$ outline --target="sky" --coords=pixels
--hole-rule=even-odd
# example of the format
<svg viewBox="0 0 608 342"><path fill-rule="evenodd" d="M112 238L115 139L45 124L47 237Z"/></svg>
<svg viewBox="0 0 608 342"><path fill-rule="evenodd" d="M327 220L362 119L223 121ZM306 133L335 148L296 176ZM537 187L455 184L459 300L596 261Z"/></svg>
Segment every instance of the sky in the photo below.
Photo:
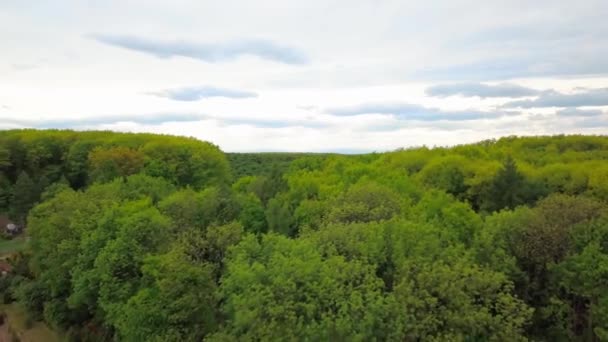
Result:
<svg viewBox="0 0 608 342"><path fill-rule="evenodd" d="M227 152L277 151L362 153L416 146L447 146L512 135L608 134L608 0L553 1L487 0L418 1L358 0L161 1L157 0L51 1L0 0L0 129L23 128L67 128L81 130L99 129L132 132L149 132L191 136L214 143Z"/></svg>

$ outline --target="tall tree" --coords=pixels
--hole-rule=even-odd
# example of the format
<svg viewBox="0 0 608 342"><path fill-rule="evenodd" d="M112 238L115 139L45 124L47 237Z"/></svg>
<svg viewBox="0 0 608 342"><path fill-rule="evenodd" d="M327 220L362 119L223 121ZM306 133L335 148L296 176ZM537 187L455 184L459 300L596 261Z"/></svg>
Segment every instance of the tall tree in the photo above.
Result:
<svg viewBox="0 0 608 342"><path fill-rule="evenodd" d="M12 192L11 215L15 221L23 225L25 223L28 212L33 206L38 199L39 195L39 190L37 186L26 172L21 172L18 177Z"/></svg>
<svg viewBox="0 0 608 342"><path fill-rule="evenodd" d="M482 203L482 209L490 211L496 211L505 208L511 209L519 205L524 203L524 197L525 177L518 170L515 160L509 155L505 160L501 169L500 169L492 180L488 189L484 203Z"/></svg>
<svg viewBox="0 0 608 342"><path fill-rule="evenodd" d="M12 192L12 185L8 179L2 174L0 174L0 212L8 211L11 200Z"/></svg>
<svg viewBox="0 0 608 342"><path fill-rule="evenodd" d="M272 198L269 202L267 206L266 213L266 220L270 231L281 233L288 236L294 236L297 232L293 224L294 220L290 210L287 202L279 198Z"/></svg>
<svg viewBox="0 0 608 342"><path fill-rule="evenodd" d="M9 166L10 166L10 154L8 149L4 147L0 146L0 171Z"/></svg>

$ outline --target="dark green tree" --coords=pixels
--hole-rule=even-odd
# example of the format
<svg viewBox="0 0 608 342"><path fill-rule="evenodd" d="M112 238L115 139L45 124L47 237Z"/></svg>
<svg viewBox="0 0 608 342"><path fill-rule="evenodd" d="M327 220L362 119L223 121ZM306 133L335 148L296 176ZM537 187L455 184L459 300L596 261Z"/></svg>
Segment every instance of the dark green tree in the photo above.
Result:
<svg viewBox="0 0 608 342"><path fill-rule="evenodd" d="M524 175L519 172L515 160L509 155L505 160L502 167L493 178L487 189L485 199L480 208L491 212L506 208L511 209L526 202L524 193L526 184Z"/></svg>
<svg viewBox="0 0 608 342"><path fill-rule="evenodd" d="M16 182L13 187L11 203L11 217L20 224L24 225L26 222L26 218L29 211L33 206L39 197L39 190L37 186L26 172L21 172L18 177Z"/></svg>
<svg viewBox="0 0 608 342"><path fill-rule="evenodd" d="M0 171L1 171L7 168L11 165L10 160L10 153L8 149L2 146L0 146Z"/></svg>
<svg viewBox="0 0 608 342"><path fill-rule="evenodd" d="M118 314L121 319L117 321L118 332L121 337L128 341L200 341L207 334L214 331L216 327L215 309L217 301L212 265L207 263L197 263L188 258L178 246L168 253L163 255L148 257L142 267L144 279L149 282L130 298Z"/></svg>
<svg viewBox="0 0 608 342"><path fill-rule="evenodd" d="M0 211L3 212L8 211L11 200L12 194L12 185L8 179L2 174L0 174Z"/></svg>
<svg viewBox="0 0 608 342"><path fill-rule="evenodd" d="M266 221L267 221L269 230L275 232L283 234L289 236L294 236L297 232L294 226L294 219L290 210L289 206L287 202L280 198L274 198L269 201L267 206L266 213Z"/></svg>
<svg viewBox="0 0 608 342"><path fill-rule="evenodd" d="M250 193L246 194L240 194L237 196L240 208L239 220L248 232L257 233L265 233L268 229L264 208L260 200L254 195Z"/></svg>

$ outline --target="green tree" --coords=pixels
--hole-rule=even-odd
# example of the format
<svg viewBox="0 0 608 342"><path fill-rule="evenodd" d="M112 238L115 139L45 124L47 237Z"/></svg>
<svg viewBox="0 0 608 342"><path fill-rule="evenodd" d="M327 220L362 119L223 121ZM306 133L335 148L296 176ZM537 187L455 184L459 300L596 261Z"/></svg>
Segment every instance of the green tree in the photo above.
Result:
<svg viewBox="0 0 608 342"><path fill-rule="evenodd" d="M491 211L507 208L511 209L519 205L524 203L522 191L524 184L524 177L518 170L515 160L509 155L505 160L502 167L495 176L488 191L488 197L485 208Z"/></svg>
<svg viewBox="0 0 608 342"><path fill-rule="evenodd" d="M171 218L173 221L172 229L177 232L192 229L203 229L208 225L211 218L204 210L202 203L203 199L200 193L198 193L191 189L186 189L174 193L163 199L159 204L159 208L161 212Z"/></svg>
<svg viewBox="0 0 608 342"><path fill-rule="evenodd" d="M128 341L199 341L209 333L214 331L216 326L215 311L217 304L217 298L215 294L212 265L204 263L194 263L178 247L165 254L146 258L142 267L144 286L130 298L118 313L117 327L119 336Z"/></svg>
<svg viewBox="0 0 608 342"><path fill-rule="evenodd" d="M25 224L27 215L29 211L38 200L39 196L39 190L34 182L26 172L20 173L12 190L11 205L11 215L16 222L23 225Z"/></svg>
<svg viewBox="0 0 608 342"><path fill-rule="evenodd" d="M69 149L66 158L66 177L69 181L71 186L76 189L80 189L86 185L88 181L89 161L89 155L91 151L96 145L90 141L76 141Z"/></svg>
<svg viewBox="0 0 608 342"><path fill-rule="evenodd" d="M431 223L438 227L442 227L459 241L467 245L471 244L475 236L481 229L482 221L478 214L474 212L468 204L458 201L453 196L434 190L436 191L428 191L410 213L412 219L421 221Z"/></svg>
<svg viewBox="0 0 608 342"><path fill-rule="evenodd" d="M10 151L6 148L4 146L0 146L0 171L1 171L7 168L11 165L10 158Z"/></svg>
<svg viewBox="0 0 608 342"><path fill-rule="evenodd" d="M268 224L268 229L271 231L283 234L287 236L295 236L297 232L289 205L283 198L278 197L276 198L272 198L268 203L266 211L266 220Z"/></svg>
<svg viewBox="0 0 608 342"><path fill-rule="evenodd" d="M538 202L534 209L520 208L513 212L502 212L489 218L479 241L478 252L487 265L510 275L516 286L516 293L531 306L536 308L530 333L534 336L546 336L553 339L570 339L575 337L576 331L569 322L577 317L574 308L580 305L572 296L563 296L559 284L561 278L552 271L553 265L559 265L571 255L588 244L589 236L596 234L585 230L593 220L597 219L605 209L603 204L589 198L560 195L552 195ZM596 236L590 239L597 242L603 240ZM587 236L584 243L576 241ZM577 315L584 317L585 313Z"/></svg>
<svg viewBox="0 0 608 342"><path fill-rule="evenodd" d="M250 193L246 194L241 194L237 196L240 208L239 220L248 232L261 234L266 232L268 230L268 226L264 209L262 202L254 195Z"/></svg>
<svg viewBox="0 0 608 342"><path fill-rule="evenodd" d="M487 211L497 211L505 208L512 209L519 205L526 204L531 204L537 199L545 194L546 190L542 184L528 180L518 169L515 160L509 155L505 160L502 167L497 173L487 187L480 208Z"/></svg>
<svg viewBox="0 0 608 342"><path fill-rule="evenodd" d="M450 263L440 262L426 263L413 260L402 265L399 270L400 276L395 285L393 306L390 310L395 316L392 326L392 339L429 340L433 341L454 340L525 340L524 327L532 312L523 302L512 295L512 284L500 273L483 270L462 258Z"/></svg>
<svg viewBox="0 0 608 342"><path fill-rule="evenodd" d="M141 152L127 147L119 146L107 149L98 148L93 150L89 155L90 173L91 180L95 181L106 182L118 177L124 177L137 173L144 168L144 157Z"/></svg>
<svg viewBox="0 0 608 342"><path fill-rule="evenodd" d="M223 306L224 313L230 318L225 328L211 339L231 338L241 340L368 340L383 334L382 325L385 313L381 291L382 283L375 275L372 268L357 262L348 262L337 256L324 259L310 242L290 239L270 233L264 236L260 242L254 236L249 236L236 246L228 263L227 271L221 282L221 293L226 300Z"/></svg>
<svg viewBox="0 0 608 342"><path fill-rule="evenodd" d="M0 174L0 211L4 212L9 210L9 208L13 191L11 182L2 174Z"/></svg>
<svg viewBox="0 0 608 342"><path fill-rule="evenodd" d="M400 199L393 191L381 185L374 183L359 183L350 188L332 209L329 215L329 220L333 222L366 222L384 220L390 219L400 211Z"/></svg>
<svg viewBox="0 0 608 342"><path fill-rule="evenodd" d="M441 158L430 162L420 171L419 176L423 183L436 188L441 189L459 198L463 197L468 189L465 179L465 166L467 166L468 161L460 156L448 156L450 157Z"/></svg>
<svg viewBox="0 0 608 342"><path fill-rule="evenodd" d="M608 251L601 247L595 240L579 253L570 257L553 269L555 275L560 281L560 285L571 294L573 323L570 327L574 334L588 341L608 339L608 297L605 286L605 281L608 277Z"/></svg>
<svg viewBox="0 0 608 342"><path fill-rule="evenodd" d="M151 207L149 201L144 200L125 203L117 211L112 221L117 228L115 237L107 242L99 251L94 261L92 270L99 281L98 305L105 313L105 322L117 326L121 324L121 314L124 310L124 306L131 296L135 295L142 281L141 267L145 257L148 253L161 252L168 244L169 220L160 214L156 208Z"/></svg>

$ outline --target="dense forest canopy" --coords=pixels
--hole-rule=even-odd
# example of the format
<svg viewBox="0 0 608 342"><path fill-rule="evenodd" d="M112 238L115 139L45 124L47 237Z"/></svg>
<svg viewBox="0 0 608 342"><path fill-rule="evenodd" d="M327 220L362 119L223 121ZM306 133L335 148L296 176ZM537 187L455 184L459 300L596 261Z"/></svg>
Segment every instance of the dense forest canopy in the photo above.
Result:
<svg viewBox="0 0 608 342"><path fill-rule="evenodd" d="M189 138L144 134L97 132L15 130L0 132L0 211L22 226L30 241L26 250L11 255L12 271L0 279L3 302L14 302L24 308L32 319L41 320L73 341L125 341L374 340L439 341L490 340L513 341L608 340L608 136L511 137L448 148L416 148L360 155L312 154L223 154L217 146Z"/></svg>

